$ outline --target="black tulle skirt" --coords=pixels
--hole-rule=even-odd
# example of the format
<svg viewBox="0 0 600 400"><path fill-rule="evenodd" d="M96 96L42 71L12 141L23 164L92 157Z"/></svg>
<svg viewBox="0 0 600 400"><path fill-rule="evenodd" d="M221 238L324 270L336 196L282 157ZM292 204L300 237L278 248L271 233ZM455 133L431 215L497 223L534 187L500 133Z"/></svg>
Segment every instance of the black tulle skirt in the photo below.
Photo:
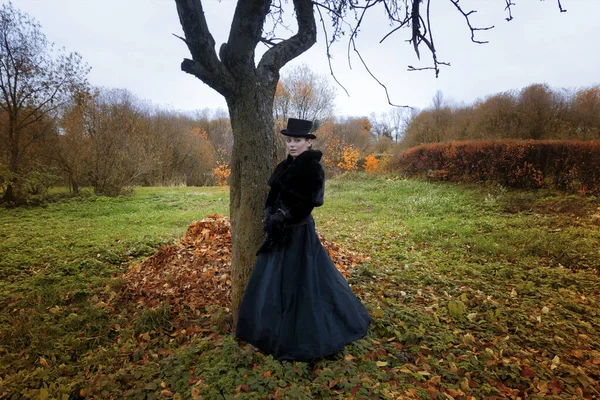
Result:
<svg viewBox="0 0 600 400"><path fill-rule="evenodd" d="M248 283L239 309L236 331L237 337L253 345L265 353L282 360L306 360L331 355L343 349L345 345L364 336L371 319L366 309L355 295L344 278L334 265L316 235L313 218L309 217L306 223L292 227L289 244L277 246L268 252L260 253Z"/></svg>

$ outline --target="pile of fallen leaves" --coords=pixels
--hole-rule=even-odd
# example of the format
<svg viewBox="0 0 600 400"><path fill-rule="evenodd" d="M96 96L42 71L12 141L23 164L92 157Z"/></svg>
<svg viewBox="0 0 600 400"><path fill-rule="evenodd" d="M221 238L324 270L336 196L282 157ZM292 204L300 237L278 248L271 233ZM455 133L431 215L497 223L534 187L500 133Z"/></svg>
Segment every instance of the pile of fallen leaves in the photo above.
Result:
<svg viewBox="0 0 600 400"><path fill-rule="evenodd" d="M231 261L231 238L229 217L214 214L193 223L188 228L186 234L177 244L163 246L153 255L142 262L131 266L128 272L124 274L125 291L139 303L153 308L166 300L170 303L172 312L186 307L195 310L212 305L229 306L231 291L230 265ZM339 271L347 277L350 269L365 260L364 256L345 249L319 235L321 242Z"/></svg>

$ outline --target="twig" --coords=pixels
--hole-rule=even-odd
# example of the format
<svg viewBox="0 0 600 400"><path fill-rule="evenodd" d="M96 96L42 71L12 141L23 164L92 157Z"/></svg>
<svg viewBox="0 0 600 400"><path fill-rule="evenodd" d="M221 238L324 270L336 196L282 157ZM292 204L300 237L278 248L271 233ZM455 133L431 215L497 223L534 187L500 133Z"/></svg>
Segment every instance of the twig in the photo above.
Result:
<svg viewBox="0 0 600 400"><path fill-rule="evenodd" d="M319 4L315 3L317 6L317 10L319 14L321 22L323 26L323 30L325 37L326 47L326 51L328 62L330 73L334 80L345 92L348 97L350 97L349 93L345 87L341 84L335 75L331 64L331 59L332 57L330 52L330 48L331 44L329 41L327 35L328 37L327 31L321 11L319 7Z"/></svg>
<svg viewBox="0 0 600 400"><path fill-rule="evenodd" d="M363 58L361 54L356 47L354 38L349 39L352 43L354 51L356 52L360 60L364 67L370 75L379 85L383 87L386 95L387 100L389 105L396 107L411 108L410 106L406 105L397 105L392 103L389 94L387 87L387 86L377 79L377 77L371 72Z"/></svg>
<svg viewBox="0 0 600 400"><path fill-rule="evenodd" d="M183 41L187 45L188 43L185 38L173 33L172 35L178 38Z"/></svg>
<svg viewBox="0 0 600 400"><path fill-rule="evenodd" d="M508 17L504 18L507 20L505 21L510 21L513 19L512 12L512 6L516 6L514 2L513 4L511 0L505 0L506 4L505 11L508 11Z"/></svg>
<svg viewBox="0 0 600 400"><path fill-rule="evenodd" d="M362 12L360 16L357 21L356 25L352 31L350 38L348 42L348 46L347 55L349 68L352 69L351 62L350 54L351 52L351 43L356 51L354 40L357 36L358 30L360 27L362 23L364 17L368 8L370 8L369 5L370 0L367 0L367 6L366 6L362 8Z"/></svg>
<svg viewBox="0 0 600 400"><path fill-rule="evenodd" d="M480 41L475 39L475 31L483 31L493 29L494 27L493 25L488 27L478 28L473 27L470 20L470 15L476 13L476 10L472 10L467 12L464 11L459 4L459 0L450 0L450 1L464 17L468 26L471 31L471 41L478 44L483 44L490 43L487 41ZM507 6L509 10L509 16L510 14L510 5L512 5L509 0L507 0ZM512 16L509 17L512 18Z"/></svg>

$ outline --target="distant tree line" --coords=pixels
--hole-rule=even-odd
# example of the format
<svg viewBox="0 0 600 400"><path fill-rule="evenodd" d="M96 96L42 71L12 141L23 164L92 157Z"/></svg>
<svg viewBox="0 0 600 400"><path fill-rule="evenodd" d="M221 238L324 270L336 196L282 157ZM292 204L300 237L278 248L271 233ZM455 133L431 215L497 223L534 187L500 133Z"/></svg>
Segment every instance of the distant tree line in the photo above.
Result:
<svg viewBox="0 0 600 400"><path fill-rule="evenodd" d="M445 102L442 93L438 92L434 98L431 106L415 115L407 125L401 143L403 148L415 147L422 144L453 141L502 139L539 140L564 139L573 140L600 140L600 85L593 86L573 91L551 88L545 84L534 84L517 91L509 91L492 95L469 106L453 106Z"/></svg>

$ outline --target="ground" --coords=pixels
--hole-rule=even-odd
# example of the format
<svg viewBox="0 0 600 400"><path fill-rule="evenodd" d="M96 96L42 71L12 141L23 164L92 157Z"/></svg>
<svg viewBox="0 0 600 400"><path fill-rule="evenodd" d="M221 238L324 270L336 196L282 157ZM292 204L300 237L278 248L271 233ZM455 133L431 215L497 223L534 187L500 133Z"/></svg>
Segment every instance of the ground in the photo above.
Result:
<svg viewBox="0 0 600 400"><path fill-rule="evenodd" d="M600 200L550 191L514 191L496 186L470 186L407 180L393 176L369 176L357 174L328 181L325 205L314 212L318 232L339 246L333 249L354 291L366 305L374 319L366 337L350 345L338 356L307 363L278 362L236 341L231 332L231 321L225 301L228 289L226 217L228 201L226 190L215 188L137 188L135 196L112 199L92 195L58 201L39 208L0 209L0 398L244 398L248 399L369 398L598 398L600 373L600 279Z"/></svg>

